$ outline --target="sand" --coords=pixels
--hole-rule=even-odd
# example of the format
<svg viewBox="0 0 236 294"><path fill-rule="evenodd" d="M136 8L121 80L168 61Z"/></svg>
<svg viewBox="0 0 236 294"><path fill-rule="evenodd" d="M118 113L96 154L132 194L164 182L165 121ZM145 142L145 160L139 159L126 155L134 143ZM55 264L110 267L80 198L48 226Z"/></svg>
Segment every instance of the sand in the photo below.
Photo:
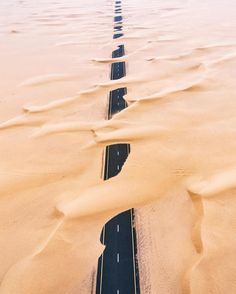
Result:
<svg viewBox="0 0 236 294"><path fill-rule="evenodd" d="M112 40L113 2L106 0L96 0L92 4L85 0L29 1L4 0L0 5L0 33L2 41L0 45L0 135L1 139L0 150L1 157L0 172L0 256L0 294L11 294L90 293L94 292L97 260L103 249L99 239L102 227L111 217L128 208L135 207L138 238L138 253L142 293L161 294L198 294L221 293L234 294L236 290L236 225L236 170L236 102L235 98L236 88L234 79L236 72L235 5L234 1L192 0L144 1L124 0L123 8L126 55L122 60L127 61L127 76L119 81L109 81L111 54L121 40ZM131 143L131 153L119 175L105 182L102 181L103 151L106 144ZM128 88L127 100L129 107L106 122L108 92L122 85Z"/></svg>

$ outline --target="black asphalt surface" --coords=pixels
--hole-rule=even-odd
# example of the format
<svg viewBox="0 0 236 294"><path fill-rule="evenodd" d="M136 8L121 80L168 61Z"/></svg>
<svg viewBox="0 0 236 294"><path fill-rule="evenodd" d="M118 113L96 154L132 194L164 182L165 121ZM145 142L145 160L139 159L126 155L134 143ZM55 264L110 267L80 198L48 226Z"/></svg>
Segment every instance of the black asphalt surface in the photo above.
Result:
<svg viewBox="0 0 236 294"><path fill-rule="evenodd" d="M122 33L118 33L113 35L113 39L116 39L122 37L124 35Z"/></svg>
<svg viewBox="0 0 236 294"><path fill-rule="evenodd" d="M120 214L109 221L103 228L101 236L101 241L106 247L102 255L99 259L98 264L96 290L96 294L140 294L137 255L137 251L136 234L134 224L134 210L130 209ZM130 145L128 144L114 144L106 147L105 153L104 176L104 180L108 180L113 177L118 175L121 171L124 164L131 150ZM110 92L109 95L108 119L112 119L112 116L126 108L128 106L124 98L127 93L127 88L118 88ZM111 66L111 80L117 80L123 78L126 74L126 69L125 62L114 62ZM125 55L125 50L124 45L120 45L112 53L112 58L118 58ZM114 19L115 22L114 31L122 32L122 17L117 15ZM116 39L122 37L124 33L114 33L113 38ZM121 3L121 1L116 1L116 5Z"/></svg>
<svg viewBox="0 0 236 294"><path fill-rule="evenodd" d="M127 108L127 104L126 102L123 98L126 93L127 93L127 89L125 88L118 88L118 89L111 91L109 95L109 108L108 117L109 119L113 117L112 116L118 112L122 111L126 106Z"/></svg>
<svg viewBox="0 0 236 294"><path fill-rule="evenodd" d="M122 30L122 26L121 25L119 26L114 26L114 30L117 31L121 31Z"/></svg>
<svg viewBox="0 0 236 294"><path fill-rule="evenodd" d="M122 16L115 16L114 19L115 23L116 22L122 21Z"/></svg>
<svg viewBox="0 0 236 294"><path fill-rule="evenodd" d="M133 210L129 210L122 213L109 221L105 226L102 233L101 239L106 248L101 258L101 266L98 275L98 280L96 293L108 294L134 294L139 293L136 284L136 262L135 258L136 250L135 251L136 242L134 235L135 231L133 229Z"/></svg>

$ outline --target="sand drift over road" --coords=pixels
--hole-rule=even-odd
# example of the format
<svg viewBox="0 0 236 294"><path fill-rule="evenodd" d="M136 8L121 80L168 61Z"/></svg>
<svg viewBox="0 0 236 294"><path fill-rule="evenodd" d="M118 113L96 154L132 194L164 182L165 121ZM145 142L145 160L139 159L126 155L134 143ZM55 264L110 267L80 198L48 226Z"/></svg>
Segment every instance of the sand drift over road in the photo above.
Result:
<svg viewBox="0 0 236 294"><path fill-rule="evenodd" d="M138 210L136 215L141 294L198 294L221 293L234 294L236 290L236 199L236 82L236 25L234 1L173 0L161 1L123 0L122 8L124 37L111 41L114 6L112 1L96 0L92 4L84 0L30 1L2 0L0 6L0 35L2 41L0 47L0 136L1 140L0 149L1 160L0 169L0 243L1 259L0 266L0 294L41 294L90 293L94 289L97 261L104 247L100 242L100 233L104 224L118 213L134 207ZM128 143L132 145L132 150L119 175L104 182L101 177L103 150L106 145ZM119 60L127 63L127 76L119 80L109 81L111 53L121 40L126 49L126 55ZM130 106L106 122L108 92L126 86L128 91L124 98Z"/></svg>

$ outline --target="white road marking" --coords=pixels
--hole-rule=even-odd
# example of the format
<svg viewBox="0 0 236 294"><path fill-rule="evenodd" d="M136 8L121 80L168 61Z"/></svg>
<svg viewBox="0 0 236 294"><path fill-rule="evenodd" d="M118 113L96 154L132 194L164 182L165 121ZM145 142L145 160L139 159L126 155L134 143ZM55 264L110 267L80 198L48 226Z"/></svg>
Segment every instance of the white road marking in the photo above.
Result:
<svg viewBox="0 0 236 294"><path fill-rule="evenodd" d="M121 231L120 230L119 223L117 226L117 232Z"/></svg>
<svg viewBox="0 0 236 294"><path fill-rule="evenodd" d="M111 109L112 107L112 102L113 98L112 97L112 92L109 97L109 108L108 113L109 111L108 116L108 120L112 115Z"/></svg>
<svg viewBox="0 0 236 294"><path fill-rule="evenodd" d="M103 269L104 257L104 253L102 253L101 269L100 282L100 294L102 294L102 289L103 275ZM104 225L103 231L103 235L102 239L103 245L105 242L105 227Z"/></svg>
<svg viewBox="0 0 236 294"><path fill-rule="evenodd" d="M118 157L120 154L120 152L118 150L117 153Z"/></svg>
<svg viewBox="0 0 236 294"><path fill-rule="evenodd" d="M117 170L121 169L120 168L119 164L118 166L117 164Z"/></svg>
<svg viewBox="0 0 236 294"><path fill-rule="evenodd" d="M133 222L132 211L133 211L131 208L130 212L131 222L131 227L132 243L133 263L133 268L134 284L134 288L135 292L134 294L138 293L137 292L136 285L136 273L135 260L135 256L134 241L133 226Z"/></svg>
<svg viewBox="0 0 236 294"><path fill-rule="evenodd" d="M105 179L108 179L109 173L108 175L109 170L108 166L109 168L109 157L110 147L108 144L107 149L108 147L107 152L107 163L106 174Z"/></svg>
<svg viewBox="0 0 236 294"><path fill-rule="evenodd" d="M129 155L130 151L130 146L131 145L127 144L127 152Z"/></svg>
<svg viewBox="0 0 236 294"><path fill-rule="evenodd" d="M118 252L117 254L117 262L118 264L120 260L120 256Z"/></svg>
<svg viewBox="0 0 236 294"><path fill-rule="evenodd" d="M117 294L121 293L120 292L118 288L117 290Z"/></svg>

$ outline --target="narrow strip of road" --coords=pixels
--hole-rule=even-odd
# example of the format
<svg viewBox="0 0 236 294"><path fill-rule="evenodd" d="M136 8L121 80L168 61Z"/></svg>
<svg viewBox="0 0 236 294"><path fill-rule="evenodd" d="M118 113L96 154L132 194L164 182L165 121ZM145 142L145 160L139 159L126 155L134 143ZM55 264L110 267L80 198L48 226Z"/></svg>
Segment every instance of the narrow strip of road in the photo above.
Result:
<svg viewBox="0 0 236 294"><path fill-rule="evenodd" d="M120 214L109 221L103 228L101 236L101 241L106 247L98 262L96 291L96 294L140 294L138 266L137 259L137 250L136 235L134 223L134 210L130 209ZM113 177L118 175L121 171L124 164L129 155L131 149L129 144L114 144L106 147L105 152L104 175L104 180L108 180ZM114 115L127 107L127 103L124 98L127 93L127 88L124 87L113 90L109 93L108 119L111 119ZM126 74L126 66L125 62L114 62L111 66L111 71L110 80L116 80L123 78ZM117 39L123 37L122 15L114 16L114 32L113 39ZM122 43L112 53L112 58L118 58L125 55L125 49ZM115 1L115 14L119 14L122 12L121 7L121 1Z"/></svg>

